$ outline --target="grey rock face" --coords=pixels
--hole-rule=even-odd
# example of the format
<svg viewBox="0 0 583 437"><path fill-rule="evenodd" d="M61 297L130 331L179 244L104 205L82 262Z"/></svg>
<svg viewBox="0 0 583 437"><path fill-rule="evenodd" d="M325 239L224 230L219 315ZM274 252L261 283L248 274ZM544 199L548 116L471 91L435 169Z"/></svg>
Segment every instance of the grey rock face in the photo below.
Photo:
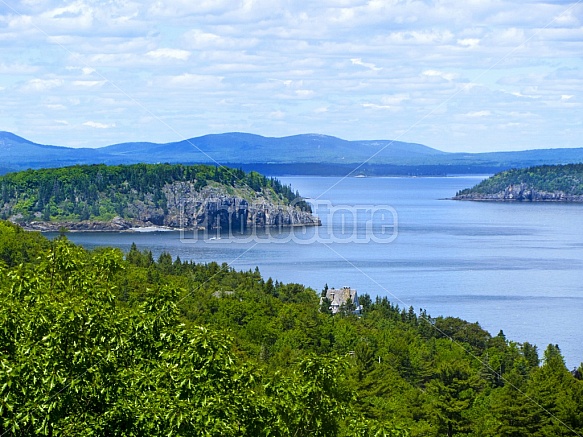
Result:
<svg viewBox="0 0 583 437"><path fill-rule="evenodd" d="M94 220L53 222L42 221L39 216L33 221L23 222L15 216L10 218L20 223L25 229L44 231L59 231L60 227L72 231L126 231L135 228L156 226L174 229L214 229L244 231L251 229L279 226L283 227L298 226L317 226L321 224L318 218L309 213L287 205L280 204L269 199L267 195L249 190L242 189L238 192L245 192L245 199L232 188L223 186L206 186L197 190L194 182L169 182L162 190L166 198L166 208L157 207L152 194L146 194L142 200L136 200L124 206L123 211L124 218L116 217L107 222Z"/></svg>
<svg viewBox="0 0 583 437"><path fill-rule="evenodd" d="M125 231L131 229L134 225L134 223L125 220L120 217L116 217L109 222L105 222L90 220L75 222L66 221L62 222L55 222L33 221L24 223L20 223L25 229L44 232L57 232L64 228L70 231Z"/></svg>
<svg viewBox="0 0 583 437"><path fill-rule="evenodd" d="M229 194L223 189L215 187L205 187L199 191L195 190L193 182L177 182L166 185L163 190L167 199L167 213L164 219L164 226L180 228L219 229L230 229L245 230L251 228L259 228L277 226L316 226L320 224L319 220L309 212L305 212L291 206L275 204L259 196L251 202L241 197Z"/></svg>
<svg viewBox="0 0 583 437"><path fill-rule="evenodd" d="M562 191L551 192L535 190L527 184L520 184L518 185L510 185L500 192L491 194L471 193L453 197L454 200L498 201L520 201L543 202L583 202L583 196L579 195L573 195L567 194Z"/></svg>

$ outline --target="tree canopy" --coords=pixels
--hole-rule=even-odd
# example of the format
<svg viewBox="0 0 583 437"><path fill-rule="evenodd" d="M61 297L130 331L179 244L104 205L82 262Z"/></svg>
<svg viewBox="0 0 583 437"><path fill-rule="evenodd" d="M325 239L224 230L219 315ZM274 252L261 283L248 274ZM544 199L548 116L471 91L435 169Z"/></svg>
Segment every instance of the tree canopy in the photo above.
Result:
<svg viewBox="0 0 583 437"><path fill-rule="evenodd" d="M221 187L227 192L237 193L244 197L250 193L261 193L269 197L272 201L295 205L306 211L311 211L309 205L287 185L274 178L268 178L256 172L247 173L239 169L201 165L161 164L108 165L98 164L58 168L31 170L7 174L0 177L0 218L16 217L20 220L67 221L92 220L107 221L116 216L133 219L132 210L128 206L138 203L162 210L166 210L167 202L164 187L172 182L192 182L197 190L209 185Z"/></svg>
<svg viewBox="0 0 583 437"><path fill-rule="evenodd" d="M481 182L472 188L459 191L456 196L475 194L479 195L499 193L512 186L524 185L527 189L543 192L561 192L565 194L578 196L583 195L583 164L568 164L566 165L547 165L518 169L513 169L501 172Z"/></svg>
<svg viewBox="0 0 583 437"><path fill-rule="evenodd" d="M347 312L334 315L320 311L319 292L296 284L285 284L261 277L259 271L235 271L226 264L185 262L163 253L156 261L150 252L134 245L127 254L107 247L88 251L61 237L51 241L7 223L0 224L0 435L74 435L287 436L545 436L583 434L583 382L566 368L558 345L550 345L540 358L535 345L507 340L502 331L494 337L477 324L450 317L430 317L426 312L400 308L383 297L362 296L363 313L360 317Z"/></svg>

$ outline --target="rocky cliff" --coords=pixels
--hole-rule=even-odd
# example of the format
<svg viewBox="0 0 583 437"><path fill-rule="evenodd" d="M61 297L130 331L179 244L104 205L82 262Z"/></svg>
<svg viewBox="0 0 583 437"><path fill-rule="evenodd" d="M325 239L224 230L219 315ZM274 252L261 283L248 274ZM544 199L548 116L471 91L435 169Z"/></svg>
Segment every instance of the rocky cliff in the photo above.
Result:
<svg viewBox="0 0 583 437"><path fill-rule="evenodd" d="M515 201L538 202L583 202L583 195L568 194L563 191L546 191L538 190L527 184L522 183L508 186L503 190L493 193L488 193L468 192L459 194L453 197L453 200L491 201Z"/></svg>
<svg viewBox="0 0 583 437"><path fill-rule="evenodd" d="M214 229L213 228L242 230L259 227L290 226L316 226L320 224L320 220L309 212L303 211L291 205L277 204L268 196L258 192L247 198L239 197L229 193L222 187L207 186L200 190L196 190L193 182L175 182L164 186L163 191L167 200L167 213L163 216L163 223L155 223L170 227L185 228Z"/></svg>
<svg viewBox="0 0 583 437"><path fill-rule="evenodd" d="M172 229L213 229L246 231L251 228L281 226L313 226L319 224L319 220L311 214L311 207L298 193L274 178L268 178L256 172L246 173L240 169L200 165L164 164L138 164L126 166L85 165L52 169L30 170L0 176L0 219L8 219L29 229L58 230L62 227L71 230L123 230L154 226Z"/></svg>
<svg viewBox="0 0 583 437"><path fill-rule="evenodd" d="M123 211L124 218L117 216L107 221L90 220L74 221L49 221L35 220L21 221L18 217L14 217L18 223L26 229L45 231L57 231L63 228L72 231L128 231L133 229L153 226L171 229L214 229L244 231L260 228L275 227L320 226L320 220L309 212L293 206L275 202L268 193L246 190L244 197L239 193L229 193L228 188L220 185L206 186L201 189L196 189L195 182L175 182L164 185L163 192L167 202L165 208L157 207L152 200L153 195L146 195L143 200L136 200L124 206Z"/></svg>

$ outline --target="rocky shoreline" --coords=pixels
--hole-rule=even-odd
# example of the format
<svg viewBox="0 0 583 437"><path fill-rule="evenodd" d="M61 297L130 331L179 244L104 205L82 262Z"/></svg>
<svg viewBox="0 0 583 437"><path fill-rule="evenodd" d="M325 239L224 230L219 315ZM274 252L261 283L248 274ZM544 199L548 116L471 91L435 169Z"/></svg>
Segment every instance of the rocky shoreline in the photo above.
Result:
<svg viewBox="0 0 583 437"><path fill-rule="evenodd" d="M479 201L517 202L555 202L578 203L583 203L583 195L574 195L559 191L550 192L546 191L540 191L533 188L526 184L519 184L517 185L511 185L505 188L505 190L495 193L479 193L471 192L457 195L450 199L454 200Z"/></svg>
<svg viewBox="0 0 583 437"><path fill-rule="evenodd" d="M13 221L25 230L29 231L50 232L61 232L64 230L67 232L148 232L191 231L213 229L217 229L213 227L209 228L202 226L185 226L187 227L158 225L148 221L130 220L126 220L120 217L116 217L109 221L102 221L90 220L74 222L75 221L50 222L34 220L32 221ZM255 229L259 228L261 229L281 227L285 228L298 227L321 226L321 219L315 218L309 221L303 221L302 223L260 224L254 226Z"/></svg>
<svg viewBox="0 0 583 437"><path fill-rule="evenodd" d="M13 221L24 229L29 231L52 232L59 232L64 229L68 232L136 232L141 228L149 228L155 226L151 223L147 223L124 220L120 217L116 217L110 221L102 221L88 220L76 222L70 221L56 222L36 221ZM164 228L156 226L156 228L162 229ZM164 229L171 230L169 227Z"/></svg>
<svg viewBox="0 0 583 437"><path fill-rule="evenodd" d="M155 206L151 199L154 194L148 193L143 201L134 201L122 206L124 214L105 221L92 219L79 221L43 221L39 212L33 219L25 220L21 213L8 219L27 230L46 232L58 232L64 230L71 232L126 232L186 230L248 230L281 227L321 226L321 220L310 212L292 205L276 202L261 193L251 193L247 196L228 193L226 187L208 186L198 190L193 182L175 182L164 185L163 192L166 198L165 208Z"/></svg>

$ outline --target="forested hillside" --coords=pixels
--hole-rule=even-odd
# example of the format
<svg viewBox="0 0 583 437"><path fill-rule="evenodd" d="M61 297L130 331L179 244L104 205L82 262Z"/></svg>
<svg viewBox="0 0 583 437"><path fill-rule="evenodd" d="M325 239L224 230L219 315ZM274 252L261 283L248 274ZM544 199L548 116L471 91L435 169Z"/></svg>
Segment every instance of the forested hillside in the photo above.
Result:
<svg viewBox="0 0 583 437"><path fill-rule="evenodd" d="M0 218L26 223L36 221L51 223L73 223L91 220L98 222L109 222L115 218L127 221L128 225L165 225L179 228L182 217L178 216L185 211L190 213L188 226L195 226L205 221L211 223L214 218L205 216L204 206L207 201L215 201L215 210L232 206L236 203L237 208L245 210L245 218L254 211L248 211L248 205L260 203L270 210L292 205L294 209L310 212L310 206L287 186L272 178L267 178L255 172L246 173L241 170L203 165L135 164L126 166L86 165L52 169L31 170L0 176Z"/></svg>
<svg viewBox="0 0 583 437"><path fill-rule="evenodd" d="M319 304L319 293L298 284L284 284L261 277L258 271L237 272L225 264L194 264L163 254L156 261L150 252L133 246L128 254L107 247L89 252L62 238L52 241L8 223L0 222L0 435L237 436L567 436L583 434L583 384L580 372L569 373L557 345L549 345L540 357L534 345L507 340L502 332L493 337L478 325L455 318L434 318L422 311L400 308L385 299L362 295L363 316L353 315L349 304L335 316Z"/></svg>
<svg viewBox="0 0 583 437"><path fill-rule="evenodd" d="M568 164L570 165L540 166L523 169L515 169L501 172L481 182L471 189L466 189L457 193L455 198L461 200L508 200L541 201L583 201L583 164Z"/></svg>

